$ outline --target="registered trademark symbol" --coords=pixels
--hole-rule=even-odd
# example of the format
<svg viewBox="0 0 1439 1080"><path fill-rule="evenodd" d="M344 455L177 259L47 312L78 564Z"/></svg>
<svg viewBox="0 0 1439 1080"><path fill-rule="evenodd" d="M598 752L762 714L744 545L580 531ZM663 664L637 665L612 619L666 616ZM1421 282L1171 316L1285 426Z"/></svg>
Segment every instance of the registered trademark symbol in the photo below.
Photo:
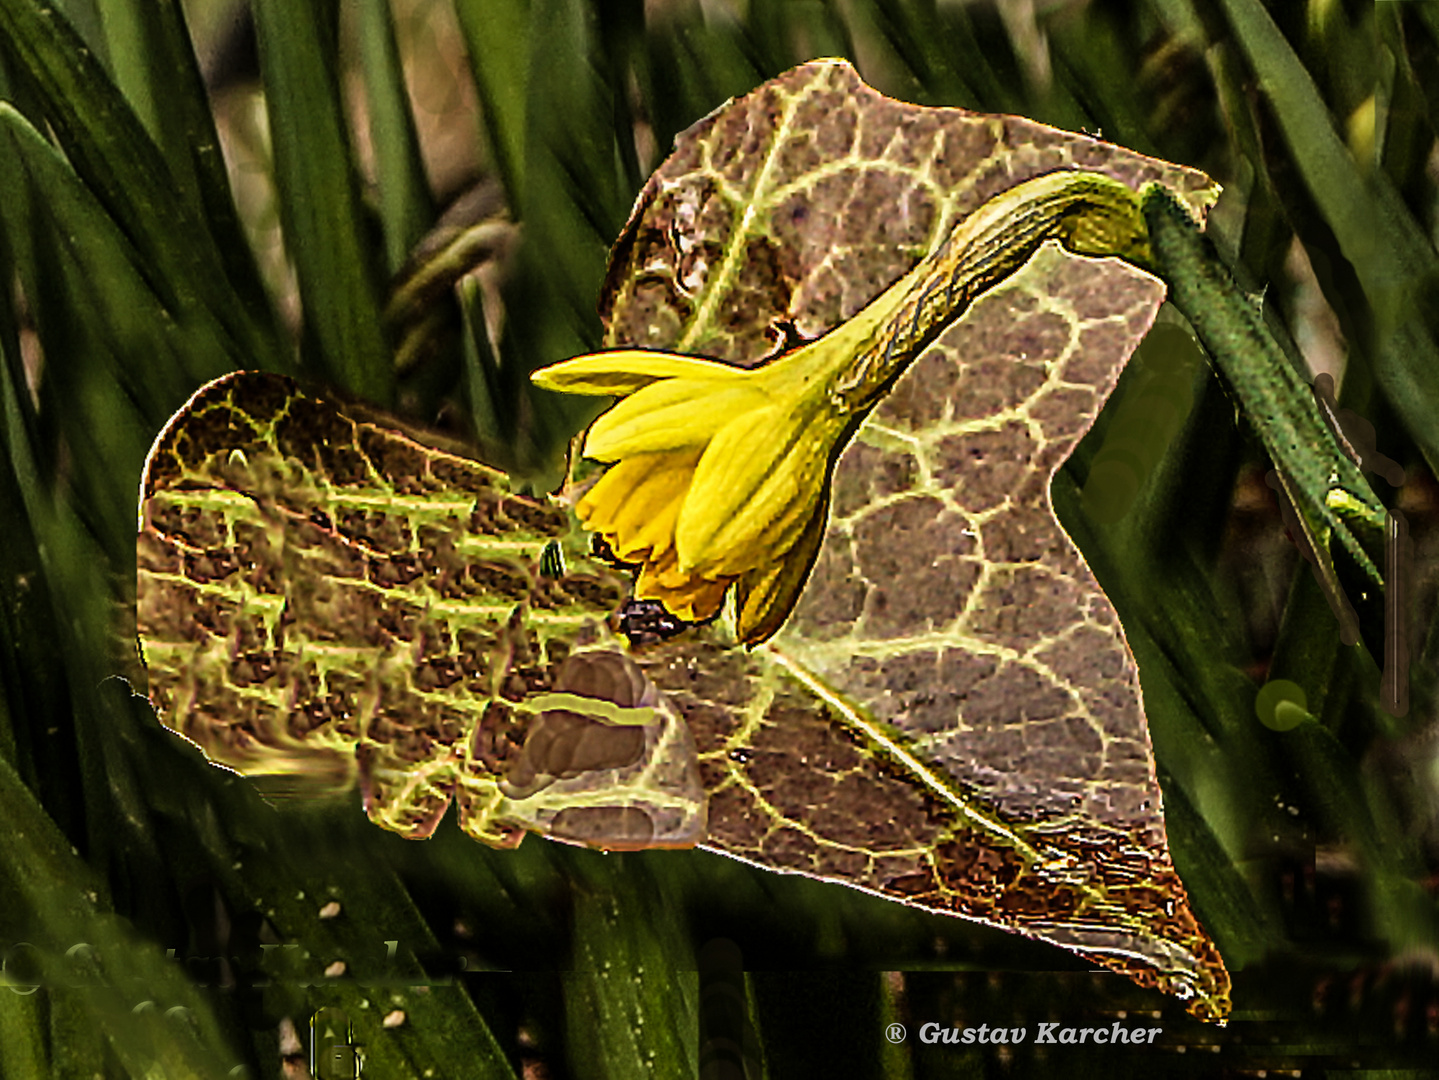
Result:
<svg viewBox="0 0 1439 1080"><path fill-rule="evenodd" d="M906 1032L904 1026L898 1023L894 1023L887 1026L886 1031L886 1038L892 1043L897 1044L903 1042L906 1036Z"/></svg>

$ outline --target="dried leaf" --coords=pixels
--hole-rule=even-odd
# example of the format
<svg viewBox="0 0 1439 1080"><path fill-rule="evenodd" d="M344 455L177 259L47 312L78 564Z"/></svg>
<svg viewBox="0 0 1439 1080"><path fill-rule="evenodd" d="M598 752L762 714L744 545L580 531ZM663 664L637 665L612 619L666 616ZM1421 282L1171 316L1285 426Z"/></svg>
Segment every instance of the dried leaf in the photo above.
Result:
<svg viewBox="0 0 1439 1080"><path fill-rule="evenodd" d="M984 297L906 372L836 462L829 518L813 573L791 618L764 649L744 651L723 625L684 627L651 606L624 603L626 581L596 559L563 506L514 496L499 473L419 441L382 418L308 394L281 378L243 373L209 385L171 423L153 449L142 492L138 622L154 700L166 723L239 771L360 781L372 820L409 836L427 836L454 797L466 832L495 846L518 844L526 828L605 848L695 843L766 866L826 878L1051 941L1183 999L1202 1017L1227 1016L1229 978L1170 861L1135 666L1116 614L1053 513L1048 482L1098 412L1164 296L1158 281L1118 260L1078 259L1051 245ZM603 304L610 344L671 349L753 366L789 336L814 337L853 315L991 196L1049 170L1083 167L1135 185L1160 179L1202 211L1215 192L1205 176L1019 119L905 105L879 96L840 61L798 67L694 126L646 187L614 252Z"/></svg>
<svg viewBox="0 0 1439 1080"><path fill-rule="evenodd" d="M710 803L709 846L769 866L834 879L937 910L955 912L1057 943L1188 1000L1199 1016L1227 1014L1229 978L1170 861L1135 663L1114 610L1053 513L1049 481L1092 422L1164 298L1162 283L1123 262L1080 258L1045 245L1023 270L985 296L907 371L837 461L832 511L816 566L793 617L767 647L745 656L709 633L643 656L646 671L683 711L697 737ZM785 74L692 127L647 185L614 252L604 303L610 345L673 349L752 366L773 352L778 328L813 338L852 316L988 198L1034 176L1068 167L1103 172L1134 186L1159 179L1202 213L1216 192L1206 176L1021 119L907 105L879 96L845 62L817 61Z"/></svg>
<svg viewBox="0 0 1439 1080"><path fill-rule="evenodd" d="M501 473L417 441L361 411L305 393L284 377L242 372L208 384L173 418L152 449L143 480L136 619L153 701L166 725L195 742L213 760L247 774L296 778L312 790L346 790L358 779L372 821L409 837L429 836L454 798L463 829L496 847L518 845L526 828L607 848L690 846L704 834L704 806L690 733L676 711L636 667L605 623L625 592L618 577L573 555L569 574L541 577L545 547L574 531L562 508L511 494Z"/></svg>

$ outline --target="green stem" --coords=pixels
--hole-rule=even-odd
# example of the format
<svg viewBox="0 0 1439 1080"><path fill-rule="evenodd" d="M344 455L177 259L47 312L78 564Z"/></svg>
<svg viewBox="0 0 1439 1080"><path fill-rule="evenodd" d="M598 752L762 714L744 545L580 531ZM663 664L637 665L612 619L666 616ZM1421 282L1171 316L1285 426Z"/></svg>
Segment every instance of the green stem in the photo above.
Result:
<svg viewBox="0 0 1439 1080"><path fill-rule="evenodd" d="M1327 541L1335 535L1374 588L1382 589L1383 579L1367 549L1382 550L1386 512L1355 463L1343 450L1319 412L1312 391L1280 351L1254 306L1241 295L1209 244L1174 197L1157 184L1149 186L1141 199L1156 271L1169 288L1169 300L1185 315L1248 415L1282 478L1313 546L1327 587L1338 588ZM1371 541L1362 545L1355 528Z"/></svg>
<svg viewBox="0 0 1439 1080"><path fill-rule="evenodd" d="M1075 254L1119 257L1146 267L1149 255L1139 196L1124 183L1097 172L1066 171L1048 174L1017 185L962 220L935 251L852 320L863 338L852 359L830 384L830 398L845 414L866 413L879 401L902 372L982 295L1022 268L1046 241L1057 240Z"/></svg>

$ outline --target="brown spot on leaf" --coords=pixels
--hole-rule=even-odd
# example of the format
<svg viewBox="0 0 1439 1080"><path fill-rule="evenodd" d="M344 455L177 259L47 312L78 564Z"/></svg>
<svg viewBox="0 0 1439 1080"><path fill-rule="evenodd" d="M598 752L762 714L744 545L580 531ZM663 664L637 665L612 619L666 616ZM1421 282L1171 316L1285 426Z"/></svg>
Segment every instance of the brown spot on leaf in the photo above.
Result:
<svg viewBox="0 0 1439 1080"><path fill-rule="evenodd" d="M851 659L840 683L846 691L868 702L877 717L911 733L933 733L953 729L959 724L961 709L973 687L993 674L997 662L992 658L951 648L897 654L881 659L858 656Z"/></svg>
<svg viewBox="0 0 1439 1080"><path fill-rule="evenodd" d="M849 539L841 534L831 533L824 543L807 585L791 618L791 624L802 633L817 640L827 640L848 632L860 618L868 586L858 572L851 552Z"/></svg>
<svg viewBox="0 0 1439 1080"><path fill-rule="evenodd" d="M1004 663L990 676L977 682L964 698L963 709L966 726L976 730L1015 725L1029 725L1063 716L1073 708L1072 700L1065 690L1052 684L1033 669L1014 663ZM1049 745L1043 740L1033 741L1026 732L1026 741L1032 745Z"/></svg>
<svg viewBox="0 0 1439 1080"><path fill-rule="evenodd" d="M336 521L336 530L344 537L379 552L398 553L410 551L412 543L412 535L408 522L401 512L386 513L381 511L348 510L339 514Z"/></svg>
<svg viewBox="0 0 1439 1080"><path fill-rule="evenodd" d="M569 807L560 811L550 823L550 833L558 839L566 839L617 850L638 849L652 846L655 834L654 823L649 814L642 808L630 806L594 807Z"/></svg>
<svg viewBox="0 0 1439 1080"><path fill-rule="evenodd" d="M1040 568L1019 567L996 571L982 592L969 624L972 632L1012 648L1024 650L1041 641L1055 636L1072 624L1083 597L1078 585L1070 579L1054 575Z"/></svg>
<svg viewBox="0 0 1439 1080"><path fill-rule="evenodd" d="M866 608L866 625L872 633L885 638L922 631L949 622L961 611L979 575L979 565L968 557L976 551L974 541L967 533L965 520L931 496L912 496L887 504L856 522L853 528L855 551L859 571L873 587Z"/></svg>
<svg viewBox="0 0 1439 1080"><path fill-rule="evenodd" d="M1063 442L1065 451L1091 426L1099 408L1099 401L1095 392L1086 388L1072 387L1056 387L1029 407L1028 414L1031 419L1040 424L1045 440Z"/></svg>
<svg viewBox="0 0 1439 1080"><path fill-rule="evenodd" d="M726 844L736 850L756 854L761 839L769 829L770 820L755 804L751 796L742 788L733 785L710 793L707 812L711 835L723 837Z"/></svg>
<svg viewBox="0 0 1439 1080"><path fill-rule="evenodd" d="M506 775L515 798L526 797L555 779L569 779L590 771L620 768L635 764L640 758L644 747L644 728L632 725L612 725L569 710L545 710L531 722L520 761Z"/></svg>
<svg viewBox="0 0 1439 1080"><path fill-rule="evenodd" d="M981 526L980 533L985 559L993 563L1043 562L1053 565L1066 556L1069 542L1046 507L1023 506L1010 508L993 516Z"/></svg>
<svg viewBox="0 0 1439 1080"><path fill-rule="evenodd" d="M932 168L935 183L942 190L954 190L975 170L976 166L990 158L998 143L999 134L991 118L975 117L969 120L958 118L944 127L940 142L941 150Z"/></svg>
<svg viewBox="0 0 1439 1080"><path fill-rule="evenodd" d="M936 453L935 477L939 482L955 489L957 499L970 512L982 512L998 505L1014 494L1030 472L1038 448L1026 427L1018 422L1009 422L995 430L945 437L939 441Z"/></svg>
<svg viewBox="0 0 1439 1080"><path fill-rule="evenodd" d="M1117 379L1123 363L1138 340L1123 323L1111 320L1086 326L1081 332L1078 345L1064 367L1062 376L1066 381L1094 386L1106 394Z"/></svg>
<svg viewBox="0 0 1439 1080"><path fill-rule="evenodd" d="M961 372L949 351L941 348L931 348L924 352L876 409L875 417L879 421L908 431L921 430L945 418L947 411L957 405L956 390L960 383Z"/></svg>
<svg viewBox="0 0 1439 1080"><path fill-rule="evenodd" d="M812 837L791 826L783 826L766 836L759 845L759 852L770 864L782 869L803 870L813 870L817 861L818 845Z"/></svg>
<svg viewBox="0 0 1439 1080"><path fill-rule="evenodd" d="M915 486L919 474L917 463L912 454L878 448L861 442L855 442L845 449L836 466L833 479L832 509L834 518L844 518L884 497L910 490Z"/></svg>
<svg viewBox="0 0 1439 1080"><path fill-rule="evenodd" d="M396 434L365 425L359 430L359 445L381 477L400 495L420 495L434 489L434 481L428 474L428 458L423 448Z"/></svg>

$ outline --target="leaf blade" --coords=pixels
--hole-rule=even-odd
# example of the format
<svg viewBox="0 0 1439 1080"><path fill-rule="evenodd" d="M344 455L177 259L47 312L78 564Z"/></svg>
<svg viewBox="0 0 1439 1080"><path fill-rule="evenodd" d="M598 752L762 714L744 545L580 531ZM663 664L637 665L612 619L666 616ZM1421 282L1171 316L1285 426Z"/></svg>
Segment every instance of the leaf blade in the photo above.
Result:
<svg viewBox="0 0 1439 1080"><path fill-rule="evenodd" d="M195 179L206 205L198 206L174 176L137 117L83 42L52 4L30 0L0 1L0 26L36 92L36 97L78 174L135 247L166 307L182 319L203 311L225 328L238 364L279 370L286 365L263 296L246 262L247 244L225 221L228 196L211 129L191 106L181 106L190 135L201 138L194 152L203 163L204 185ZM192 80L184 92L191 96L198 87ZM221 245L235 250L224 255Z"/></svg>
<svg viewBox="0 0 1439 1080"><path fill-rule="evenodd" d="M299 3L257 0L254 11L287 247L294 261L304 310L308 362L339 386L382 405L394 399L394 372L382 325L379 290L340 99L336 49L337 18L335 5L327 0L305 0Z"/></svg>

